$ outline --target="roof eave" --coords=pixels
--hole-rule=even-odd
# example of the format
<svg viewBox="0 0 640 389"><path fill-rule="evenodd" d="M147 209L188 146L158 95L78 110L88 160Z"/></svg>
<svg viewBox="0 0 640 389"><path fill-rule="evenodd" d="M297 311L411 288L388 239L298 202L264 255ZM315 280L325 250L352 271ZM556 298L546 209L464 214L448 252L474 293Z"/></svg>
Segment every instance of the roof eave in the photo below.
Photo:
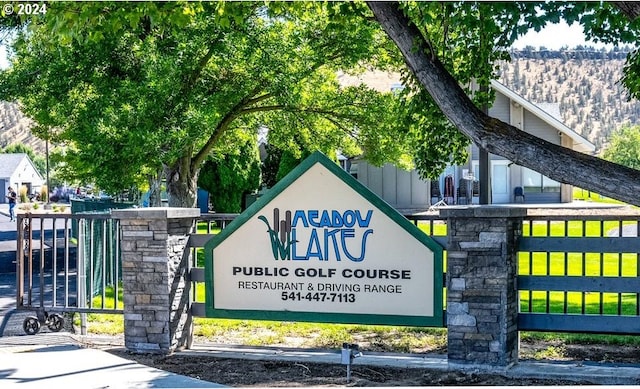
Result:
<svg viewBox="0 0 640 389"><path fill-rule="evenodd" d="M508 97L512 101L516 102L529 111L551 126L555 128L563 134L569 136L573 141L573 149L585 153L593 153L596 148L594 144L570 128L565 125L557 119L531 102L499 82L495 80L491 80L491 87Z"/></svg>

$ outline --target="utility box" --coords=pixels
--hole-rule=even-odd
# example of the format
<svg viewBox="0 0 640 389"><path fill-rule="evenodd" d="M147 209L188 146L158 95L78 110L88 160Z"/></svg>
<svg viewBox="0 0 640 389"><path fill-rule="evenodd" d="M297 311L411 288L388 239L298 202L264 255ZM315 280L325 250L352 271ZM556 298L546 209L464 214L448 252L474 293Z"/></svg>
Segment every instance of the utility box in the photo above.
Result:
<svg viewBox="0 0 640 389"><path fill-rule="evenodd" d="M199 188L198 187L197 196L197 206L200 210L201 214L204 214L209 212L209 192L203 189Z"/></svg>

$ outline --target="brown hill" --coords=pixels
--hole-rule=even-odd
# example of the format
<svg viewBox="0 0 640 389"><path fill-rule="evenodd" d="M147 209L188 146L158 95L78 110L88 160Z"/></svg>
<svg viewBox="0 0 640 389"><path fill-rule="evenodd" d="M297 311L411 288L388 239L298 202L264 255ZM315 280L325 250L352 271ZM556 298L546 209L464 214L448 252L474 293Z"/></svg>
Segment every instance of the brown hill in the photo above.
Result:
<svg viewBox="0 0 640 389"><path fill-rule="evenodd" d="M559 103L561 119L563 123L594 142L599 149L605 145L612 131L626 125L636 125L640 123L640 102L633 100L628 102L628 95L620 83L625 59L620 53L604 53L600 51L590 52L584 55L575 55L575 51L544 53L534 51L512 55L512 61L500 64L500 82L534 103Z"/></svg>
<svg viewBox="0 0 640 389"><path fill-rule="evenodd" d="M4 101L0 101L0 147L4 148L9 145L15 143L24 144L32 148L37 155L45 156L45 142L32 134L30 130L33 126L33 121L23 115L16 104Z"/></svg>

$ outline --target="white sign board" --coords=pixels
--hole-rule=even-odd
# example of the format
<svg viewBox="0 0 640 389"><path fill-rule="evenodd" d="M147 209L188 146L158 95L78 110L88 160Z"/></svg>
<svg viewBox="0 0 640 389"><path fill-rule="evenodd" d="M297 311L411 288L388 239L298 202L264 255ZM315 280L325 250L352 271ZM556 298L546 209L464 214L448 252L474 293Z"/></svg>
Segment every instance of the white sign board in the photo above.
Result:
<svg viewBox="0 0 640 389"><path fill-rule="evenodd" d="M310 157L208 244L206 249L211 259L207 261L207 274L210 278L207 308L210 317L266 318L264 312L269 312L269 318L281 319L363 323L427 325L442 321L442 281L441 248L417 228L322 154L316 153Z"/></svg>

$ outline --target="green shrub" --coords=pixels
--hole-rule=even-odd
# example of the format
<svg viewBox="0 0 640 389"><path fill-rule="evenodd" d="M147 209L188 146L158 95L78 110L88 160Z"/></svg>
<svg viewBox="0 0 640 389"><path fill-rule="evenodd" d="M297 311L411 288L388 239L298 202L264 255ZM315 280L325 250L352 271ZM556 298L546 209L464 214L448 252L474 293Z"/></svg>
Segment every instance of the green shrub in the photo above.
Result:
<svg viewBox="0 0 640 389"><path fill-rule="evenodd" d="M242 211L243 199L244 194L255 192L260 186L260 162L258 148L254 137L247 137L240 147L234 151L227 151L220 155L210 157L204 164L198 179L198 186L210 193L210 200L216 212L222 212L237 213Z"/></svg>

